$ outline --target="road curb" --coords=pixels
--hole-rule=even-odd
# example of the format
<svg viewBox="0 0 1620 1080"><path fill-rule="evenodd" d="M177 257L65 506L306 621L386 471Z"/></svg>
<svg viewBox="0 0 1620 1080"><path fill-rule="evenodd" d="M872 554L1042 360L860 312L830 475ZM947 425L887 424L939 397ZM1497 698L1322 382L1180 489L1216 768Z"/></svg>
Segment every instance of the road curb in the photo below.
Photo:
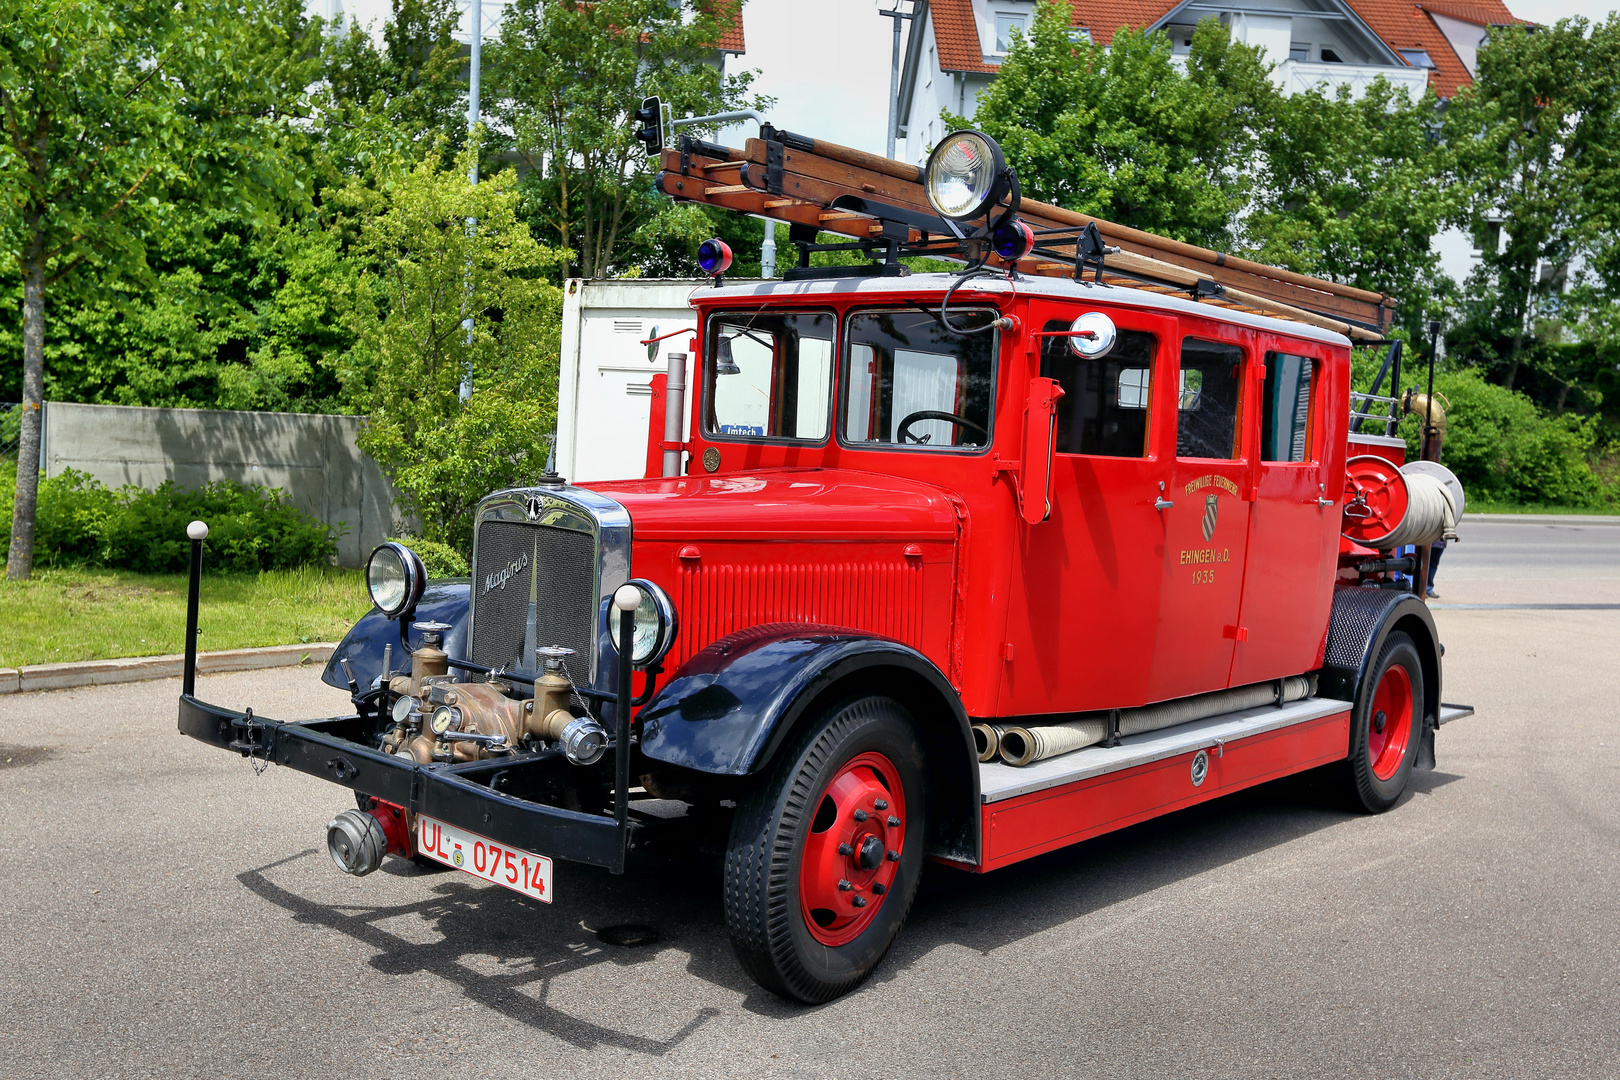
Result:
<svg viewBox="0 0 1620 1080"><path fill-rule="evenodd" d="M1513 523L1546 525L1553 524L1571 526L1620 526L1620 515L1572 515L1538 514L1473 513L1465 511L1461 524L1478 522L1489 523Z"/></svg>
<svg viewBox="0 0 1620 1080"><path fill-rule="evenodd" d="M183 674L184 656L179 654L25 666L19 669L0 668L0 695L176 677ZM198 672L207 674L325 662L337 646L334 642L317 643L207 652L198 654Z"/></svg>

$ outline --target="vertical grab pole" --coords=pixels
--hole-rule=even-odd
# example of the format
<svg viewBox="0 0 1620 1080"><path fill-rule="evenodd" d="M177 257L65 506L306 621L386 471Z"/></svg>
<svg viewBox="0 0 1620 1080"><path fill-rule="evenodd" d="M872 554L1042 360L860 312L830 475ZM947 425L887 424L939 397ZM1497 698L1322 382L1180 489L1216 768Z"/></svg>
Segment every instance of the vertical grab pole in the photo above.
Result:
<svg viewBox="0 0 1620 1080"><path fill-rule="evenodd" d="M682 450L678 447L684 436L686 373L688 354L683 352L670 352L668 356L667 380L665 394L665 428L662 473L664 477L680 476Z"/></svg>
<svg viewBox="0 0 1620 1080"><path fill-rule="evenodd" d="M628 845L628 792L630 775L631 695L633 661L634 613L641 600L641 590L627 583L616 591L613 598L613 607L619 614L618 639L618 672L615 717L615 818L618 828L620 843L618 872L622 872Z"/></svg>
<svg viewBox="0 0 1620 1080"><path fill-rule="evenodd" d="M183 676L183 695L194 697L197 654L197 640L203 543L209 531L205 522L198 520L187 525L187 535L191 542L191 550L186 635L186 645Z"/></svg>

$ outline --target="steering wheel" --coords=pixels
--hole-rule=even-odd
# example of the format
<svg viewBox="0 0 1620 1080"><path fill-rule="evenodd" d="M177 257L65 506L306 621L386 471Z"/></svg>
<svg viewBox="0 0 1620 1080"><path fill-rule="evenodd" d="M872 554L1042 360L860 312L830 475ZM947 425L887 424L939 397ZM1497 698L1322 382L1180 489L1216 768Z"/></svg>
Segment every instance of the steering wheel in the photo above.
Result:
<svg viewBox="0 0 1620 1080"><path fill-rule="evenodd" d="M921 444L927 442L928 436L918 437L909 430L911 424L924 420L939 420L970 429L983 437L984 441L988 443L988 431L983 427L961 416L947 412L934 410L919 410L909 414L901 420L896 430L897 440L903 443L909 441Z"/></svg>

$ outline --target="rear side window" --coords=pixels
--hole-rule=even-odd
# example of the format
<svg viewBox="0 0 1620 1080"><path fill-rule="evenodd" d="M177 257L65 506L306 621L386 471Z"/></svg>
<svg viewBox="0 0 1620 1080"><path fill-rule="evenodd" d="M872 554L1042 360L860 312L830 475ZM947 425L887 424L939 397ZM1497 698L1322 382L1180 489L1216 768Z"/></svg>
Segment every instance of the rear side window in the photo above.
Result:
<svg viewBox="0 0 1620 1080"><path fill-rule="evenodd" d="M1261 461L1302 463L1309 459L1310 452L1309 438L1312 422L1312 405L1318 362L1311 358L1271 351L1266 357L1262 399Z"/></svg>
<svg viewBox="0 0 1620 1080"><path fill-rule="evenodd" d="M1177 456L1183 458L1234 459L1239 455L1237 438L1243 351L1239 346L1188 338L1183 341L1180 360L1180 381L1177 426Z"/></svg>
<svg viewBox="0 0 1620 1080"><path fill-rule="evenodd" d="M1042 347L1041 376L1056 380L1065 392L1058 405L1055 447L1057 453L1118 457L1146 457L1152 369L1157 339L1144 331L1120 330L1111 351L1103 357L1088 358L1075 355L1067 337L1046 337ZM1056 320L1045 323L1045 333L1061 333L1070 329L1070 322Z"/></svg>
<svg viewBox="0 0 1620 1080"><path fill-rule="evenodd" d="M824 441L829 432L833 346L836 321L832 314L820 312L768 313L757 312L718 312L709 317L703 376L705 381L705 430L709 436Z"/></svg>
<svg viewBox="0 0 1620 1080"><path fill-rule="evenodd" d="M982 449L991 442L991 412L997 332L989 330L959 338L947 332L934 311L866 311L851 315L847 321L842 436L844 444L862 448L951 449ZM992 310L953 310L951 320L958 328L983 327L997 315Z"/></svg>

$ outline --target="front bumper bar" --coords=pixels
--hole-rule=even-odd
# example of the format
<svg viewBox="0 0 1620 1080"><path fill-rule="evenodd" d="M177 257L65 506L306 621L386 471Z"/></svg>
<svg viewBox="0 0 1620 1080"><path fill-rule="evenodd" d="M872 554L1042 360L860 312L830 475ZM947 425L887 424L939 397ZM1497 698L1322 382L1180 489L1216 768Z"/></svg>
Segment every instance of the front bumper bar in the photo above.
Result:
<svg viewBox="0 0 1620 1080"><path fill-rule="evenodd" d="M281 722L214 706L186 693L179 698L179 731L205 743L316 776L512 846L554 858L600 866L621 874L637 824L632 818L621 824L612 817L582 813L530 801L510 793L529 790L533 771L555 765L545 758L425 765L388 755L351 737L362 734L360 718L353 716L301 722Z"/></svg>

